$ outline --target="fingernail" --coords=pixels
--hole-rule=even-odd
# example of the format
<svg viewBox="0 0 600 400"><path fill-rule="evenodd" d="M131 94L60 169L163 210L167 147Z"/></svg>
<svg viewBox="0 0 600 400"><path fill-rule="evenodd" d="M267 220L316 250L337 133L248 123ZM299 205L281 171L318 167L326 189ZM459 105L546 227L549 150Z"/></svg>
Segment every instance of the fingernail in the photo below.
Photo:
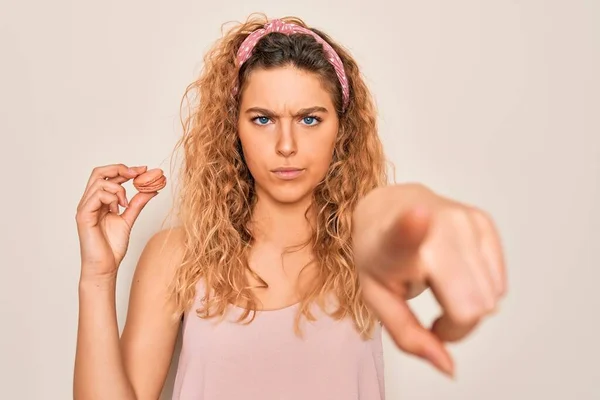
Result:
<svg viewBox="0 0 600 400"><path fill-rule="evenodd" d="M128 168L127 173L130 174L137 174L137 172L132 168Z"/></svg>
<svg viewBox="0 0 600 400"><path fill-rule="evenodd" d="M449 377L454 380L455 378L455 373L454 368L452 364L449 360L445 359L441 359L439 364L441 371L447 375Z"/></svg>
<svg viewBox="0 0 600 400"><path fill-rule="evenodd" d="M429 351L426 355L427 359L443 373L449 377L455 379L454 371L454 367L452 362L449 358L444 355L439 354L433 351Z"/></svg>
<svg viewBox="0 0 600 400"><path fill-rule="evenodd" d="M447 370L441 371L444 373L451 379L453 380L457 380L456 379L455 373L453 369L452 369L445 371Z"/></svg>

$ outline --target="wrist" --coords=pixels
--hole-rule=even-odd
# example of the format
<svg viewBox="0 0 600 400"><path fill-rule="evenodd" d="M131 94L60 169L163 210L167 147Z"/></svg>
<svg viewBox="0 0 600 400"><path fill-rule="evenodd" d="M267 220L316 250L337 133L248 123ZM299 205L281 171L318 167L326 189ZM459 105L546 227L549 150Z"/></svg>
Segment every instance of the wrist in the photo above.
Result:
<svg viewBox="0 0 600 400"><path fill-rule="evenodd" d="M99 289L101 290L114 289L116 286L116 272L114 273L105 274L101 275L93 275L81 273L79 281L79 290L95 290Z"/></svg>

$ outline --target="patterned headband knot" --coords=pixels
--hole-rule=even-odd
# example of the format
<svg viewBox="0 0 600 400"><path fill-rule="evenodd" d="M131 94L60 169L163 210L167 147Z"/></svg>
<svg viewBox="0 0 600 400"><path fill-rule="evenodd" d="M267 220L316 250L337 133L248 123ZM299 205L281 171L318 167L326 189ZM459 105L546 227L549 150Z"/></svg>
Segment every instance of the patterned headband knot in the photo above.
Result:
<svg viewBox="0 0 600 400"><path fill-rule="evenodd" d="M344 111L347 107L349 102L349 87L343 64L339 56L331 46L326 41L313 31L295 24L285 22L280 19L275 19L264 25L264 27L253 32L245 39L239 48L237 55L238 68L240 68L250 57L258 41L268 34L274 32L282 33L288 35L297 33L310 35L316 39L316 41L322 45L328 60L333 67L340 83L342 89L343 105ZM237 86L233 91L237 92Z"/></svg>

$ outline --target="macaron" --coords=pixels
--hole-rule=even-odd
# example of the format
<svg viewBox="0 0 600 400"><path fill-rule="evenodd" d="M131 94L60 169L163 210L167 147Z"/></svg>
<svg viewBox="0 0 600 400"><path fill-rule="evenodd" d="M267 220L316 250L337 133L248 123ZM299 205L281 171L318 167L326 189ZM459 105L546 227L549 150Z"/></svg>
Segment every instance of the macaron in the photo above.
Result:
<svg viewBox="0 0 600 400"><path fill-rule="evenodd" d="M134 177L133 183L134 187L140 192L144 192L149 193L156 192L162 189L166 186L166 178L163 173L162 169L158 168L148 170L135 178Z"/></svg>

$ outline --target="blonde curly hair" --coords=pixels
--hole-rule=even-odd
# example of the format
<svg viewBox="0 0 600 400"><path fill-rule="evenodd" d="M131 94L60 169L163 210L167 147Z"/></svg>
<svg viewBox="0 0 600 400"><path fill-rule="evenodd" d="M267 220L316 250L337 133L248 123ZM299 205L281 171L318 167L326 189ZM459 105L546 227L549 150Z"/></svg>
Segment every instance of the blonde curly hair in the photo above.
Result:
<svg viewBox="0 0 600 400"><path fill-rule="evenodd" d="M241 44L250 33L263 27L269 20L264 14L252 14L248 19L225 32L206 55L200 77L187 87L182 102L191 105L185 119L182 112L183 135L176 145L175 151L182 149L184 154L179 176L181 187L177 196L178 215L185 238L183 260L176 272L171 289L179 314L185 313L194 305L197 283L202 279L207 290L201 308L195 311L202 318L223 316L230 304L243 305L244 311L238 322L254 319L259 303L249 282L248 271L265 286L269 286L248 266L247 255L254 238L249 226L256 199L253 178L245 163L237 128L240 97L244 89L244 83L253 70L260 68L267 69L290 65L314 73L331 93L339 116L339 128L332 160L326 175L313 191L312 206L316 216L316 225L307 244L312 247L317 273L310 287L302 294L295 326L296 333L300 333L299 323L301 316L314 320L310 305L315 302L323 306L325 299L332 295L337 299L335 311L328 313L335 319L351 317L361 336L369 337L376 319L362 299L357 273L354 267L351 240L351 217L358 200L373 188L387 183L386 162L377 130L374 102L356 63L348 52L319 29L309 28L329 43L342 59L350 87L350 102L343 112L341 87L333 68L326 58L322 47L309 35L270 33L258 42L252 55L240 69L236 65L236 54ZM300 18L286 17L281 20L308 28Z"/></svg>

